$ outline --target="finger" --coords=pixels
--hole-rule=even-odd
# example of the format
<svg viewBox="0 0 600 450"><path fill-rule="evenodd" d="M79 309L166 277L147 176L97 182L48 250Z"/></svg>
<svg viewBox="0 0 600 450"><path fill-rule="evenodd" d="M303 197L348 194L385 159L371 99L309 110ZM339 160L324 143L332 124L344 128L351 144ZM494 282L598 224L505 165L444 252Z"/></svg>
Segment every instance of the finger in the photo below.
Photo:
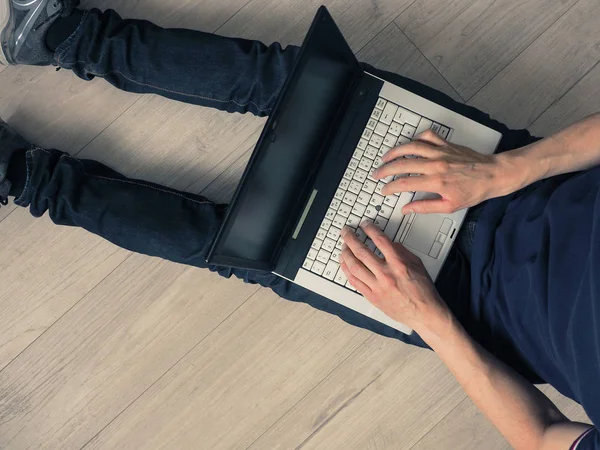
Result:
<svg viewBox="0 0 600 450"><path fill-rule="evenodd" d="M347 277L353 276L361 281L368 286L373 286L376 282L376 277L354 254L350 248L346 244L342 248L342 252L340 255L340 264L344 264L347 268L349 272L344 272Z"/></svg>
<svg viewBox="0 0 600 450"><path fill-rule="evenodd" d="M436 147L421 141L414 141L394 148L385 153L382 158L382 162L387 162L397 158L409 155L416 155L425 158L429 158L440 154L440 150Z"/></svg>
<svg viewBox="0 0 600 450"><path fill-rule="evenodd" d="M371 292L372 292L370 288L364 283L350 272L347 265L342 261L341 267L348 280L353 287L361 294L366 297L370 296Z"/></svg>
<svg viewBox="0 0 600 450"><path fill-rule="evenodd" d="M416 140L428 143L432 145L439 146L443 146L448 142L432 130L426 130L415 137L414 140Z"/></svg>
<svg viewBox="0 0 600 450"><path fill-rule="evenodd" d="M403 207L402 212L404 214L418 213L419 214L442 213L450 213L454 212L458 209L454 207L446 199L440 198L438 199L431 199L421 200L409 203Z"/></svg>
<svg viewBox="0 0 600 450"><path fill-rule="evenodd" d="M372 273L376 275L382 271L382 264L380 259L367 247L362 243L350 229L344 228L342 231L342 237L346 246L350 249L354 257L359 261Z"/></svg>
<svg viewBox="0 0 600 450"><path fill-rule="evenodd" d="M436 164L431 164L433 161L426 159L407 159L401 158L388 162L376 170L373 175L377 180L392 175L397 175L413 173L426 174L437 172Z"/></svg>
<svg viewBox="0 0 600 450"><path fill-rule="evenodd" d="M397 257L397 255L393 244L389 238L378 228L371 222L365 221L360 225L367 235L374 243L381 252L387 261L390 261Z"/></svg>
<svg viewBox="0 0 600 450"><path fill-rule="evenodd" d="M439 190L439 181L431 176L427 175L423 175L419 176L408 176L399 178L389 183L383 187L382 192L383 195L390 195L394 193L411 192L415 192L419 191L424 192L435 192Z"/></svg>

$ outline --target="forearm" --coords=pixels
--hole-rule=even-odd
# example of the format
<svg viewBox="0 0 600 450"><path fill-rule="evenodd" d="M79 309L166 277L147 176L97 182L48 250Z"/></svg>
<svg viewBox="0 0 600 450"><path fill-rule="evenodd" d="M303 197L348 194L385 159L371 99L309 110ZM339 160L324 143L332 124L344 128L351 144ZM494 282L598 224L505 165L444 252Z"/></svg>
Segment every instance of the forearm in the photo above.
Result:
<svg viewBox="0 0 600 450"><path fill-rule="evenodd" d="M506 195L539 180L553 176L592 168L600 164L600 113L597 113L551 136L540 141L524 147L496 155L499 173L497 179L502 181L498 183L498 190L497 195Z"/></svg>
<svg viewBox="0 0 600 450"><path fill-rule="evenodd" d="M566 419L547 397L513 370L500 361L475 342L455 320L444 318L434 325L435 332L420 329L419 334L429 344L450 370L475 404L497 428L515 449L539 449L552 448L558 442L554 439L552 446L545 445L549 435L547 431L557 424L566 423L571 427L564 437L564 444L556 447L567 449L576 437L578 432L586 429L586 425L577 425L582 428L573 429L573 424ZM552 437L556 438L557 433L552 433ZM562 433L558 433L558 438L562 437Z"/></svg>

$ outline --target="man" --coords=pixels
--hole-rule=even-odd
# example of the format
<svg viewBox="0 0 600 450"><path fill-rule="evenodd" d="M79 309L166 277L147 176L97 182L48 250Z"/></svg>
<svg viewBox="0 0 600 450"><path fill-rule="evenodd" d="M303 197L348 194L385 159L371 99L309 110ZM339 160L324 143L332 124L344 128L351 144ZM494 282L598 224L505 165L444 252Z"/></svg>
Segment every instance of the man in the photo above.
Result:
<svg viewBox="0 0 600 450"><path fill-rule="evenodd" d="M449 143L432 133L423 133L416 142L390 150L376 176L382 178L391 174L418 173L422 176L402 178L388 184L385 192L415 190L439 192L441 199L410 203L404 212L452 211L486 202L472 211L435 287L418 259L400 245L391 243L377 228L368 224L363 227L386 258L376 258L350 230L345 230L341 265L350 281L365 297L391 317L414 328L417 333L408 337L268 273L206 266L205 255L226 210L226 205L215 205L203 197L128 178L97 162L75 159L57 150L40 148L24 141L3 123L0 127L0 196L5 204L9 195L37 217L48 211L54 223L82 227L127 249L236 276L269 287L286 299L304 302L338 315L348 322L406 342L434 349L476 404L516 449L600 449L600 434L594 426L570 422L530 383L545 381L582 404L592 421L600 425L600 285L595 275L600 261L599 201L600 115L595 115L545 140L534 139L526 131L511 131L479 111L454 102L445 95L403 77L371 69L378 75L504 133L497 156L485 156ZM135 92L156 93L170 98L229 111L268 115L293 64L298 49L222 37L189 30L165 30L144 21L123 20L113 11L76 11L76 0L0 0L1 56L8 64L53 64L70 69L84 80L100 76L120 88ZM403 159L408 154L420 155L422 159Z"/></svg>

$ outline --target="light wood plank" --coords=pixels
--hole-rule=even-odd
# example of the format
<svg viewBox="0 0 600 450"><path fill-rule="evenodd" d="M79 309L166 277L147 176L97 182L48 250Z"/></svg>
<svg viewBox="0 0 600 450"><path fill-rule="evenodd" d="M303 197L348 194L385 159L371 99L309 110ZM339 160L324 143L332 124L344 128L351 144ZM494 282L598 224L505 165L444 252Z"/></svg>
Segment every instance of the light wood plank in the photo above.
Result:
<svg viewBox="0 0 600 450"><path fill-rule="evenodd" d="M566 92L589 70L600 60L600 21L589 19L600 16L600 2L593 0L581 0L552 26L473 98L469 103L489 112L497 119L513 127L527 127L549 106Z"/></svg>
<svg viewBox="0 0 600 450"><path fill-rule="evenodd" d="M595 67L581 80L559 100L546 110L529 128L534 135L543 136L549 135L592 114L596 113L600 111L600 63L597 63Z"/></svg>
<svg viewBox="0 0 600 450"><path fill-rule="evenodd" d="M218 325L256 291L257 287L237 281L223 279L212 273L134 254L41 337L0 374L0 384L3 388L2 419L0 423L0 448L80 448L200 342ZM214 358L220 353L218 346L211 349Z"/></svg>
<svg viewBox="0 0 600 450"><path fill-rule="evenodd" d="M456 100L463 101L458 94L410 41L393 22L383 30L357 54L358 58L376 68L405 76L442 91Z"/></svg>
<svg viewBox="0 0 600 450"><path fill-rule="evenodd" d="M324 314L305 305L282 301L272 292L262 290L240 308L206 339L202 342L93 440L87 448L183 448L206 449L243 448L249 445L277 419L310 391L314 385L349 355L367 338L368 332L348 326L336 317Z"/></svg>
<svg viewBox="0 0 600 450"><path fill-rule="evenodd" d="M277 41L285 46L291 44L300 45L320 4L327 6L339 27L354 51L358 51L365 45L393 20L400 12L410 4L412 0L380 0L376 2L366 1L326 0L305 0L301 2L290 0L252 0L218 31L219 34L260 40L267 44Z"/></svg>
<svg viewBox="0 0 600 450"><path fill-rule="evenodd" d="M399 26L459 93L463 98L468 99L479 90L572 6L578 0L544 0L508 1L480 0L475 2L470 0L453 0L446 2L423 0L417 0L395 21ZM536 53L538 58L552 55L552 60L557 61L553 52L548 54Z"/></svg>

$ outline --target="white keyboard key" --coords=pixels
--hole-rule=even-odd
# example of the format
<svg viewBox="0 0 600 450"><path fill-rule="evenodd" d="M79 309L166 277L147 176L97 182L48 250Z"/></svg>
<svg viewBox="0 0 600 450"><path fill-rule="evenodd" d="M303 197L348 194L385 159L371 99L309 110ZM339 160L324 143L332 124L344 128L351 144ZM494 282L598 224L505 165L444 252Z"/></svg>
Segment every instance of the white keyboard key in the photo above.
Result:
<svg viewBox="0 0 600 450"><path fill-rule="evenodd" d="M303 264L302 267L305 269L310 271L312 267L314 261L310 259L306 259Z"/></svg>
<svg viewBox="0 0 600 450"><path fill-rule="evenodd" d="M326 219L333 220L336 214L336 212L333 208L329 208L326 214Z"/></svg>
<svg viewBox="0 0 600 450"><path fill-rule="evenodd" d="M345 190L347 190L349 186L350 181L346 179L342 179L342 180L339 185L339 188Z"/></svg>
<svg viewBox="0 0 600 450"><path fill-rule="evenodd" d="M393 147L385 146L387 145L382 145L379 150L378 155L379 156L383 156Z"/></svg>
<svg viewBox="0 0 600 450"><path fill-rule="evenodd" d="M352 158L348 165L348 168L354 170L358 168L359 160L354 158Z"/></svg>
<svg viewBox="0 0 600 450"><path fill-rule="evenodd" d="M405 125L402 130L401 134L406 137L410 139L411 139L414 137L415 131L416 128L413 126L409 124L405 124Z"/></svg>
<svg viewBox="0 0 600 450"><path fill-rule="evenodd" d="M345 178L349 180L351 180L354 174L354 170L347 168L344 174L343 178Z"/></svg>
<svg viewBox="0 0 600 450"><path fill-rule="evenodd" d="M382 231L385 229L388 223L388 219L385 218L379 215L374 219L374 225Z"/></svg>
<svg viewBox="0 0 600 450"><path fill-rule="evenodd" d="M313 248L310 248L308 252L307 258L313 260L315 260L318 253L318 251Z"/></svg>
<svg viewBox="0 0 600 450"><path fill-rule="evenodd" d="M397 122L393 122L390 126L389 129L389 133L396 136L399 136L402 129L403 125Z"/></svg>
<svg viewBox="0 0 600 450"><path fill-rule="evenodd" d="M389 219L393 211L393 207L390 207L384 204L380 206L379 215L387 219Z"/></svg>
<svg viewBox="0 0 600 450"><path fill-rule="evenodd" d="M336 243L336 244L335 248L339 250L341 250L343 245L343 242L340 238Z"/></svg>
<svg viewBox="0 0 600 450"><path fill-rule="evenodd" d="M327 235L327 230L322 228L319 228L318 232L317 230L316 238L320 240L324 240Z"/></svg>
<svg viewBox="0 0 600 450"><path fill-rule="evenodd" d="M341 229L345 225L346 219L347 216L344 216L340 214L337 214L333 220L333 225Z"/></svg>
<svg viewBox="0 0 600 450"><path fill-rule="evenodd" d="M315 261L311 269L312 272L317 274L318 275L322 275L323 271L324 271L326 266L322 263L318 261Z"/></svg>
<svg viewBox="0 0 600 450"><path fill-rule="evenodd" d="M354 179L361 183L365 183L364 182L367 178L368 174L369 173L361 169L357 169L355 172L354 177Z"/></svg>
<svg viewBox="0 0 600 450"><path fill-rule="evenodd" d="M380 109L384 109L387 103L387 101L381 98L379 98L376 104L375 108Z"/></svg>
<svg viewBox="0 0 600 450"><path fill-rule="evenodd" d="M346 284L347 280L347 279L342 269L340 268L337 273L334 279L334 282L343 286L344 285Z"/></svg>
<svg viewBox="0 0 600 450"><path fill-rule="evenodd" d="M356 201L357 197L357 195L351 192L346 192L344 197L343 202L349 205L349 206L353 206Z"/></svg>
<svg viewBox="0 0 600 450"><path fill-rule="evenodd" d="M390 133L388 133L385 137L383 141L383 145L390 147L395 147L397 140L397 136L394 135Z"/></svg>
<svg viewBox="0 0 600 450"><path fill-rule="evenodd" d="M375 159L378 153L378 149L374 147L370 146L368 146L363 155L371 159Z"/></svg>
<svg viewBox="0 0 600 450"><path fill-rule="evenodd" d="M446 126L441 126L439 133L442 138L446 139L448 136L449 130L450 132L449 128L445 127Z"/></svg>
<svg viewBox="0 0 600 450"><path fill-rule="evenodd" d="M398 109L398 106L392 103L388 102L384 109L382 114L379 120L384 123L384 124L389 125L391 124Z"/></svg>
<svg viewBox="0 0 600 450"><path fill-rule="evenodd" d="M369 218L373 220L377 217L378 213L377 209L373 205L369 205L366 209L364 215L364 216Z"/></svg>
<svg viewBox="0 0 600 450"><path fill-rule="evenodd" d="M376 248L376 246L372 240L371 239L367 239L365 243L365 244L370 250L374 252Z"/></svg>
<svg viewBox="0 0 600 450"><path fill-rule="evenodd" d="M326 230L331 226L332 220L326 218L322 220L321 228Z"/></svg>
<svg viewBox="0 0 600 450"><path fill-rule="evenodd" d="M388 132L389 126L384 123L380 122L378 122L374 129L374 133L375 133L381 136L385 136Z"/></svg>
<svg viewBox="0 0 600 450"><path fill-rule="evenodd" d="M345 203L343 203L338 210L338 214L346 218L350 214L351 210L351 206Z"/></svg>
<svg viewBox="0 0 600 450"><path fill-rule="evenodd" d="M359 160L363 157L364 151L365 150L362 150L357 147L357 149L355 149L355 151L352 157L357 159Z"/></svg>
<svg viewBox="0 0 600 450"><path fill-rule="evenodd" d="M403 108L399 107L393 120L402 124L406 123L410 124L415 127L418 125L421 118L420 116L414 113Z"/></svg>
<svg viewBox="0 0 600 450"><path fill-rule="evenodd" d="M374 169L375 169L379 168L382 164L382 159L381 157L377 157L374 161L372 167Z"/></svg>
<svg viewBox="0 0 600 450"><path fill-rule="evenodd" d="M336 241L335 241L331 239L327 238L323 241L322 248L329 252L333 252L335 249L335 247Z"/></svg>
<svg viewBox="0 0 600 450"><path fill-rule="evenodd" d="M398 139L397 144L397 146L404 145L402 144L407 144L411 142L411 139L408 138L404 136L400 136Z"/></svg>
<svg viewBox="0 0 600 450"><path fill-rule="evenodd" d="M375 134L373 134L370 139L369 144L370 145L375 147L378 148L382 145L383 141L383 137Z"/></svg>
<svg viewBox="0 0 600 450"><path fill-rule="evenodd" d="M399 197L396 205L388 222L388 225L384 231L384 232L390 239L394 239L405 217L402 213L402 208L411 201L415 194L407 192L403 192Z"/></svg>
<svg viewBox="0 0 600 450"><path fill-rule="evenodd" d="M339 264L334 261L329 261L324 271L323 270L323 275L326 279L333 280L337 274L337 272L339 269Z"/></svg>
<svg viewBox="0 0 600 450"><path fill-rule="evenodd" d="M442 126L438 123L436 123L434 122L431 126L431 130L439 134L441 127Z"/></svg>
<svg viewBox="0 0 600 450"><path fill-rule="evenodd" d="M363 229L359 227L356 231L355 233L358 239L359 240L364 243L366 241L367 237L367 236Z"/></svg>
<svg viewBox="0 0 600 450"><path fill-rule="evenodd" d="M379 249L376 249L374 253L375 253L376 256L382 259L384 258L383 254L382 253Z"/></svg>
<svg viewBox="0 0 600 450"><path fill-rule="evenodd" d="M345 192L343 189L340 189L338 188L335 193L334 196L334 198L341 201L342 200L343 200Z"/></svg>
<svg viewBox="0 0 600 450"><path fill-rule="evenodd" d="M338 240L340 236L341 230L335 227L331 227L328 232L327 235L327 237L335 241L337 241Z"/></svg>
<svg viewBox="0 0 600 450"><path fill-rule="evenodd" d="M361 189L362 189L362 184L355 180L352 180L347 190L353 193L358 195L359 194Z"/></svg>
<svg viewBox="0 0 600 450"><path fill-rule="evenodd" d="M315 239L311 245L312 248L316 250L320 250L322 244L322 240L318 239Z"/></svg>
<svg viewBox="0 0 600 450"><path fill-rule="evenodd" d="M360 217L362 217L366 208L366 206L358 202L356 202L353 207L352 212L352 214L354 214Z"/></svg>
<svg viewBox="0 0 600 450"><path fill-rule="evenodd" d="M430 129L433 123L432 121L426 118L422 118L419 123L416 129L415 134L416 135L418 135L427 130Z"/></svg>
<svg viewBox="0 0 600 450"><path fill-rule="evenodd" d="M366 205L369 203L371 196L371 194L370 194L365 191L361 191L358 195L357 202L362 203L360 204Z"/></svg>
<svg viewBox="0 0 600 450"><path fill-rule="evenodd" d="M373 167L372 167L369 172L367 178L369 180L374 182L378 182L377 181L374 177L374 173L377 169Z"/></svg>
<svg viewBox="0 0 600 450"><path fill-rule="evenodd" d="M382 111L381 109L374 109L373 114L372 112L371 118L373 118L378 120L380 118Z"/></svg>
<svg viewBox="0 0 600 450"><path fill-rule="evenodd" d="M385 185L386 184L382 181L379 181L377 184L375 191L375 193L380 194L378 195L383 195L382 192L382 190Z"/></svg>
<svg viewBox="0 0 600 450"><path fill-rule="evenodd" d="M374 130L376 127L378 123L379 122L375 119L370 119L367 124L366 127L367 129Z"/></svg>
<svg viewBox="0 0 600 450"><path fill-rule="evenodd" d="M361 221L361 217L351 214L348 219L347 221L347 225L355 229L359 227Z"/></svg>
<svg viewBox="0 0 600 450"><path fill-rule="evenodd" d="M398 200L398 197L395 195L389 195L384 198L384 204L392 208L394 208Z"/></svg>
<svg viewBox="0 0 600 450"><path fill-rule="evenodd" d="M330 205L330 208L334 210L337 210L341 204L341 201L336 199L333 199Z"/></svg>
<svg viewBox="0 0 600 450"><path fill-rule="evenodd" d="M372 160L366 157L364 157L360 160L359 164L359 168L360 168L366 171L369 171L373 162Z"/></svg>
<svg viewBox="0 0 600 450"><path fill-rule="evenodd" d="M331 253L331 260L335 261L335 262L339 263L339 257L342 251L336 248L335 247L335 242L334 244L334 248L332 252Z"/></svg>
<svg viewBox="0 0 600 450"><path fill-rule="evenodd" d="M369 140L372 136L373 134L372 130L370 130L367 128L363 131L362 138Z"/></svg>
<svg viewBox="0 0 600 450"><path fill-rule="evenodd" d="M370 180L366 180L363 185L362 189L370 194L371 194L374 192L377 185L377 183Z"/></svg>
<svg viewBox="0 0 600 450"><path fill-rule="evenodd" d="M364 150L368 144L368 140L363 138L361 138L357 146L359 149Z"/></svg>
<svg viewBox="0 0 600 450"><path fill-rule="evenodd" d="M329 261L331 255L330 254L330 253L323 249L322 249L318 252L316 260L319 261L325 264Z"/></svg>
<svg viewBox="0 0 600 450"><path fill-rule="evenodd" d="M374 206L378 206L382 205L384 197L382 195L374 193L369 203L369 204Z"/></svg>

